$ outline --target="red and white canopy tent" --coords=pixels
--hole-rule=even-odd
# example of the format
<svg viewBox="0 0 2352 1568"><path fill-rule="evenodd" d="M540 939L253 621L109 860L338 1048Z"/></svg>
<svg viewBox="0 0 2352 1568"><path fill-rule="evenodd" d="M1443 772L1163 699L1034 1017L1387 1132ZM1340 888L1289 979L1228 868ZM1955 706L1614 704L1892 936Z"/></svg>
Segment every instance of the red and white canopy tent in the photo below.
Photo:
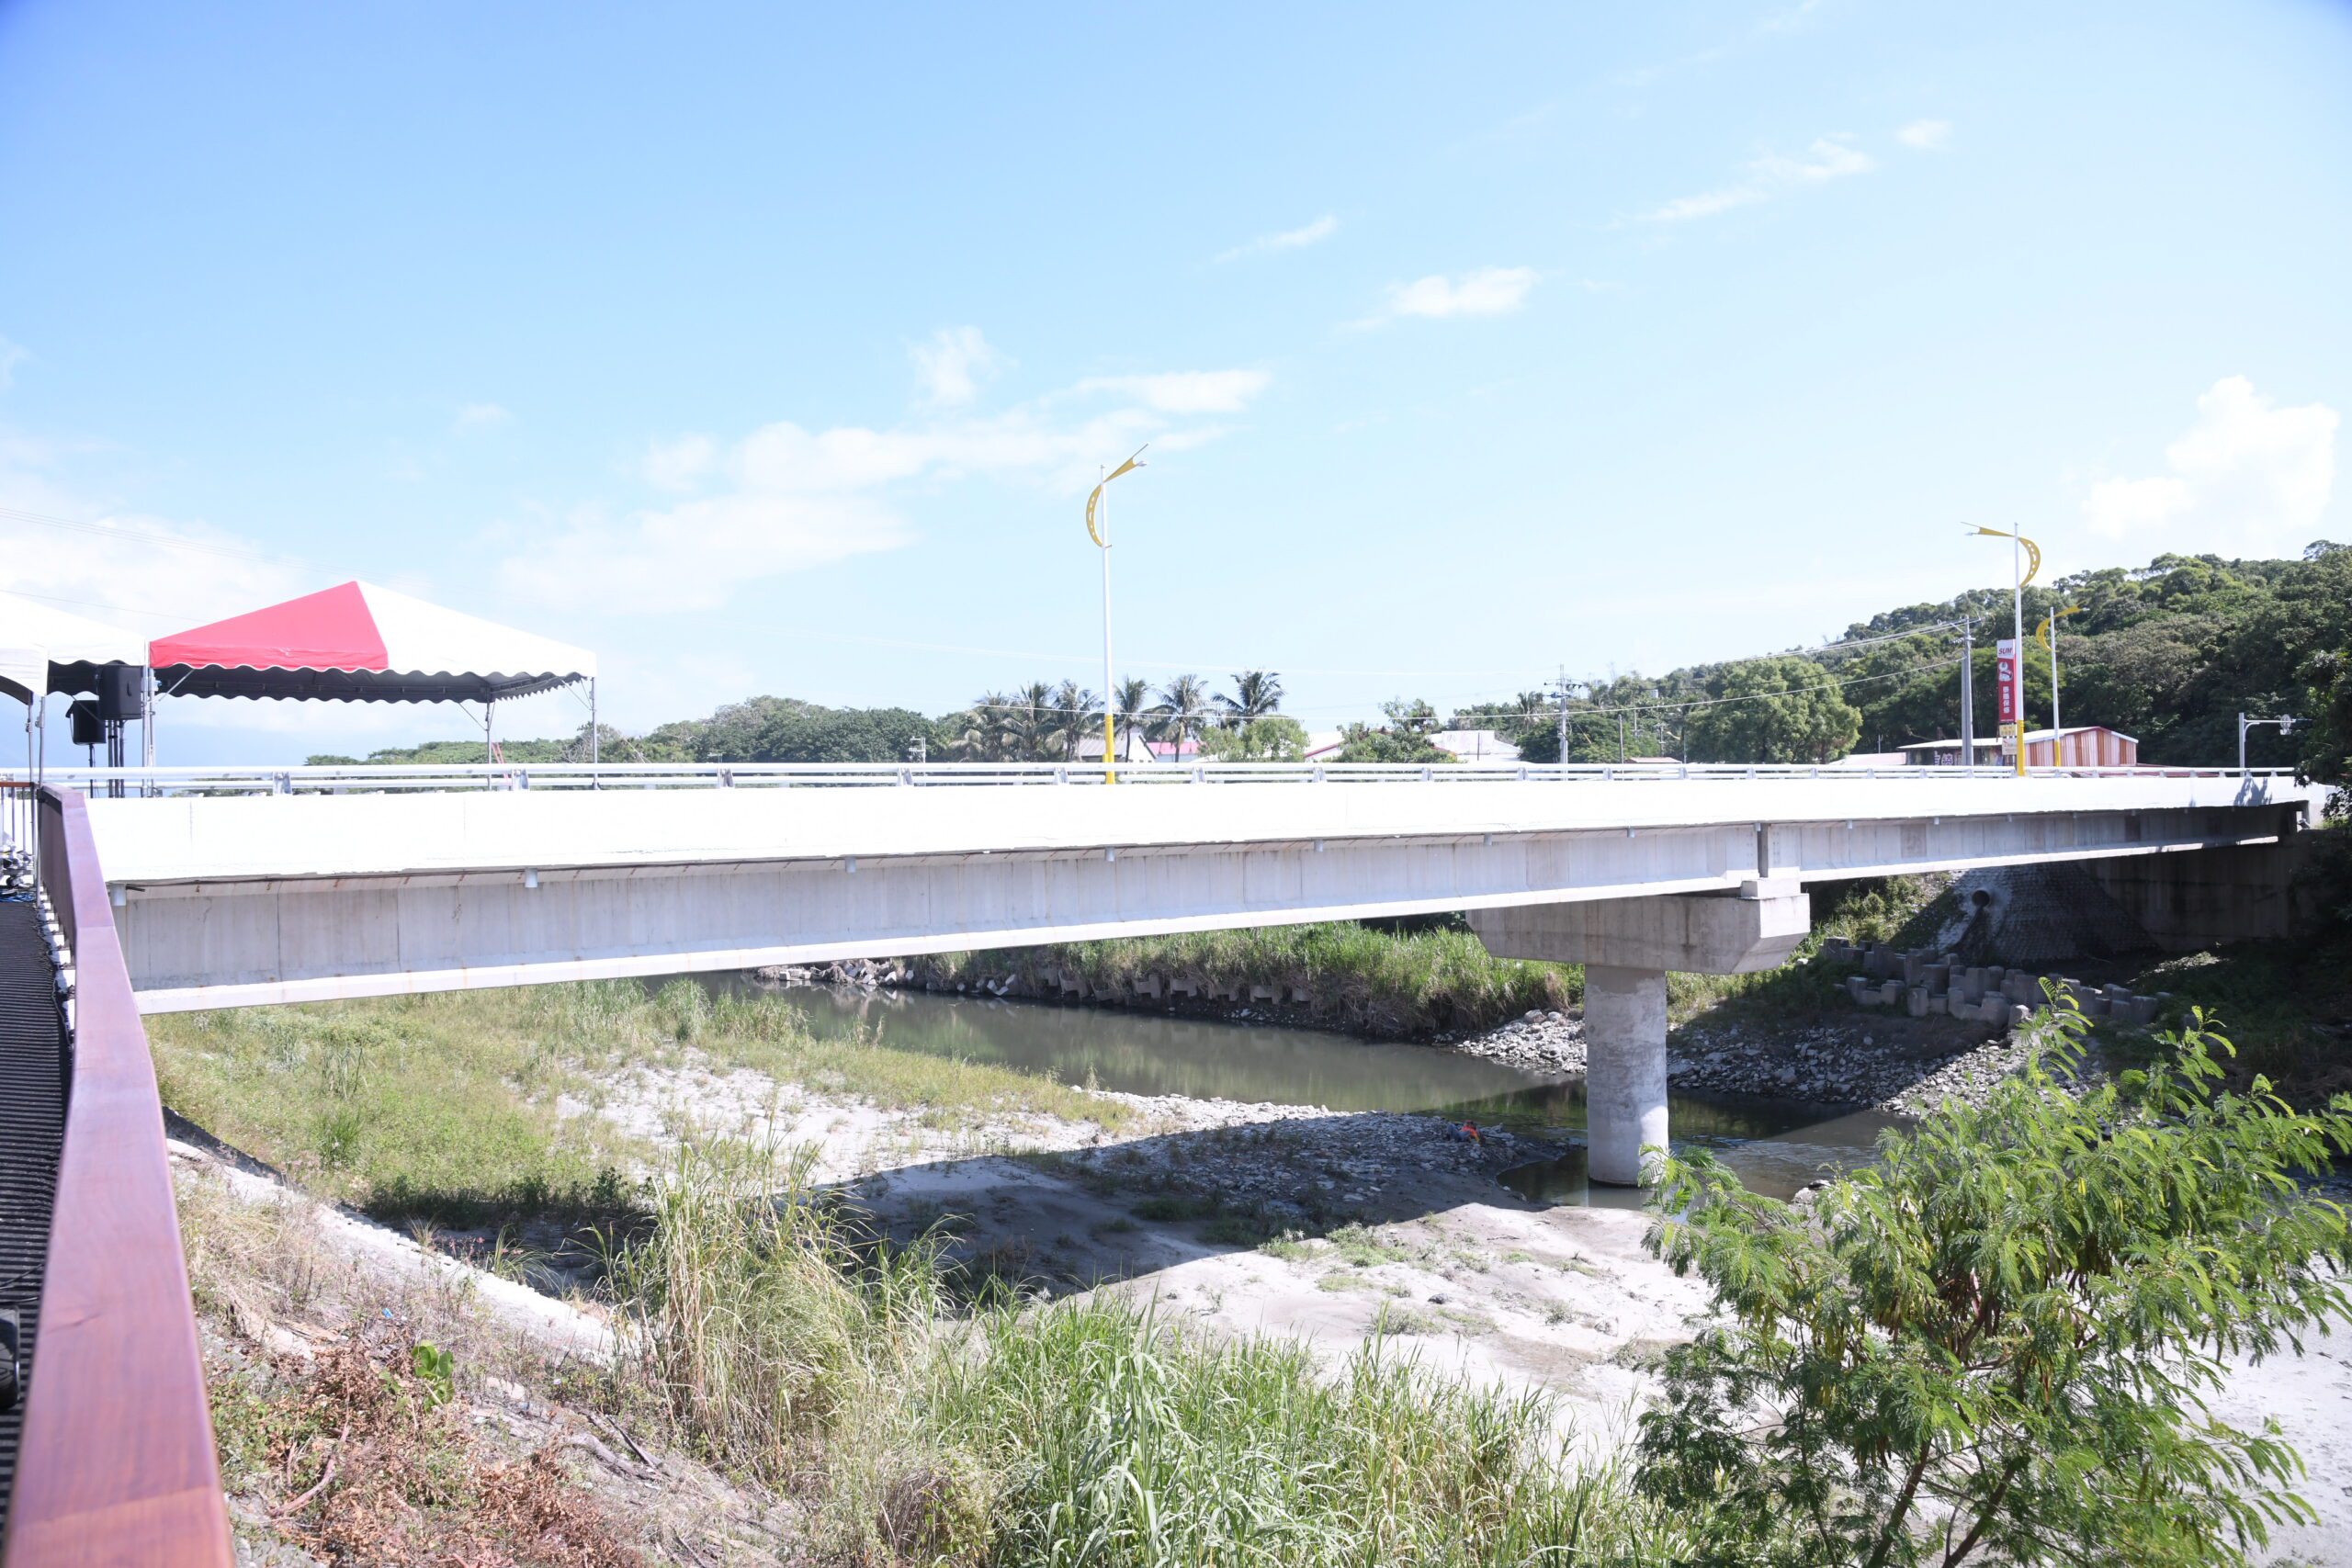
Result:
<svg viewBox="0 0 2352 1568"><path fill-rule="evenodd" d="M152 641L149 655L158 694L386 702L481 702L486 741L491 741L494 703L585 682L589 690L591 761L596 760L595 654L445 608L369 583L354 581Z"/></svg>

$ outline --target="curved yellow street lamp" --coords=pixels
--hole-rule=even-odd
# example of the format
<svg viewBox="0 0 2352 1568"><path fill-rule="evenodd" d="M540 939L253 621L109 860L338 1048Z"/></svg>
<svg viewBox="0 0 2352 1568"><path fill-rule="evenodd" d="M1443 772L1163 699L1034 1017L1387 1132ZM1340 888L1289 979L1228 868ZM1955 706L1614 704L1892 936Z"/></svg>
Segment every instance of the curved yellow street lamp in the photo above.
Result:
<svg viewBox="0 0 2352 1568"><path fill-rule="evenodd" d="M2052 666L2053 759L2063 745L2063 724L2061 719L2059 662L2056 646L2057 621L2081 611L2081 605L2068 605L2057 609L2044 617L2037 630L2037 639L2050 655Z"/></svg>
<svg viewBox="0 0 2352 1568"><path fill-rule="evenodd" d="M1113 673L1113 649L1110 586L1110 552L1106 489L1111 481L1143 466L1139 460L1146 445L1098 482L1086 500L1085 519L1090 536L1102 554L1102 577L1104 685L1103 758L1106 783L1116 784L1114 725L1116 694Z"/></svg>
<svg viewBox="0 0 2352 1568"><path fill-rule="evenodd" d="M2037 576L2042 560L2039 547L2019 533L1976 525L1972 529L1975 535L2011 538L2013 545L2013 572L2015 579L2013 617L2013 639L2018 650L2018 668L2016 673L2016 719L2013 726L2016 772L2020 777L2026 773L2023 671L2022 588ZM2025 562L2025 553L2031 555L2030 568Z"/></svg>

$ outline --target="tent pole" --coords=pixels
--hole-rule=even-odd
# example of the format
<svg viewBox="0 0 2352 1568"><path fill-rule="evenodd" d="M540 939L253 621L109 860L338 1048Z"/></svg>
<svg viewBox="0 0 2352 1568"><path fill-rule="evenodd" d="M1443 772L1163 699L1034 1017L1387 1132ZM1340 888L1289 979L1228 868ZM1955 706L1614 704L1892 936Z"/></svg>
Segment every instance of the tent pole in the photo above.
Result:
<svg viewBox="0 0 2352 1568"><path fill-rule="evenodd" d="M484 728L485 738L485 767L494 761L494 741L492 728L494 711L494 697L485 697ZM494 787L491 784L486 773L486 786Z"/></svg>
<svg viewBox="0 0 2352 1568"><path fill-rule="evenodd" d="M589 704L591 717L589 736L588 761L593 768L599 762L599 744L600 740L598 715L597 686L595 679L592 677L589 682L590 691Z"/></svg>
<svg viewBox="0 0 2352 1568"><path fill-rule="evenodd" d="M143 671L141 720L143 765L151 771L155 765L155 750L154 722L156 694L153 670L151 665Z"/></svg>

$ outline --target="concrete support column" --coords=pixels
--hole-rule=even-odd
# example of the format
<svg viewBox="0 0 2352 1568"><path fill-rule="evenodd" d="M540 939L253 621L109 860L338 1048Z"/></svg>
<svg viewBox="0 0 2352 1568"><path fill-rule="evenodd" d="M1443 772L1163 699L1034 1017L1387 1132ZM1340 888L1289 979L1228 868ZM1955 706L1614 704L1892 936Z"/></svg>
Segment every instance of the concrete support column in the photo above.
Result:
<svg viewBox="0 0 2352 1568"><path fill-rule="evenodd" d="M1654 1173L1655 1155L1645 1165L1644 1146L1666 1147L1668 1136L1666 971L1662 970L1588 964L1585 973L1584 1032L1588 1062L1586 1084L1589 1180L1621 1187L1645 1185Z"/></svg>
<svg viewBox="0 0 2352 1568"><path fill-rule="evenodd" d="M1810 900L1793 875L1750 880L1738 893L1536 905L1471 911L1470 923L1488 949L1498 956L1584 964L1589 1179L1607 1185L1645 1185L1642 1148L1668 1143L1666 972L1751 973L1783 963L1810 930Z"/></svg>

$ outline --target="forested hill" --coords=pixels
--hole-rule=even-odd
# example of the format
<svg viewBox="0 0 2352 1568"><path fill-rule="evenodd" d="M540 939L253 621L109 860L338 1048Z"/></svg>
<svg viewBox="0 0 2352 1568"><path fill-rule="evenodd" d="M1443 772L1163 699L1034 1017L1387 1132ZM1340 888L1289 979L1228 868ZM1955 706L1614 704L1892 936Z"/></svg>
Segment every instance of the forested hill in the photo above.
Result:
<svg viewBox="0 0 2352 1568"><path fill-rule="evenodd" d="M2143 761L2218 763L2235 761L2235 714L2292 714L2324 722L2290 739L2257 729L2248 750L2256 766L2312 762L2323 776L2338 777L2352 726L2352 548L2320 543L2299 560L2242 560L2165 555L2142 569L2105 568L2029 587L2025 594L2028 719L2038 728L2050 722L2051 657L2034 633L2053 609L2061 609L2057 646L2064 722L2108 725L2139 739ZM1628 754L1667 753L1710 761L1826 761L1853 750L1880 750L1960 732L1960 620L1974 622L1977 732L1994 734L1994 640L2010 635L2013 595L2006 586L1884 612L1851 625L1831 647L1589 683L1570 704L1572 757L1589 761L1617 757L1623 740ZM1465 713L1524 734L1531 758L1556 758L1556 716L1534 693L1519 704Z"/></svg>
<svg viewBox="0 0 2352 1568"><path fill-rule="evenodd" d="M2256 765L2305 764L2319 777L2341 781L2352 742L2352 548L2318 543L2299 560L2228 560L2213 556L2162 556L2144 568L2093 570L2026 591L2028 717L2037 728L2050 722L2051 656L2032 632L2056 609L2064 718L2070 724L2105 724L2140 739L2143 761L2215 764L2235 761L2235 714L2297 715L2312 721L2290 738L2257 729L2248 750ZM1822 761L1959 733L1960 620L1973 621L1978 733L1994 733L1994 640L2009 634L2012 595L2005 586L1883 612L1854 624L1829 647L1578 684L1568 703L1572 760L1667 754L1723 762ZM894 761L909 756L1069 759L1098 719L1102 699L1069 682L984 694L971 709L933 719L906 708L836 709L791 699L759 696L633 738L605 730L605 761ZM1211 755L1227 755L1235 737L1279 723L1280 682L1258 671L1251 705L1209 695L1197 677L1182 677L1159 693L1124 692L1122 724L1198 738ZM1492 727L1520 740L1532 761L1557 759L1557 699L1532 690L1512 702L1456 710L1445 728ZM1430 705L1403 698L1386 705L1390 721L1364 743L1440 728ZM378 751L376 761L479 761L479 741ZM577 760L584 751L584 733L568 740L507 743L512 761Z"/></svg>
<svg viewBox="0 0 2352 1568"><path fill-rule="evenodd" d="M2162 556L2144 570L2102 569L2026 590L2030 713L2036 724L2048 722L2050 660L2033 632L2054 608L2073 608L2059 622L2057 648L2064 716L2069 724L2102 723L2140 738L2143 761L2188 762L2234 761L2236 714L2319 716L2352 645L2352 548L2321 545L2301 560L2224 560L2215 557ZM1825 661L1844 678L1866 727L1914 739L1955 732L1957 671L1940 684L1897 680L1860 687L1853 677L1902 663L1910 642ZM1912 605L1849 626L1848 638L1873 637L1967 615L1975 617L1980 642L1979 726L1991 719L1990 640L2009 634L2011 594L1984 590L1942 604ZM2295 761L2301 748L2265 729L2249 741L2255 761L2281 765Z"/></svg>

